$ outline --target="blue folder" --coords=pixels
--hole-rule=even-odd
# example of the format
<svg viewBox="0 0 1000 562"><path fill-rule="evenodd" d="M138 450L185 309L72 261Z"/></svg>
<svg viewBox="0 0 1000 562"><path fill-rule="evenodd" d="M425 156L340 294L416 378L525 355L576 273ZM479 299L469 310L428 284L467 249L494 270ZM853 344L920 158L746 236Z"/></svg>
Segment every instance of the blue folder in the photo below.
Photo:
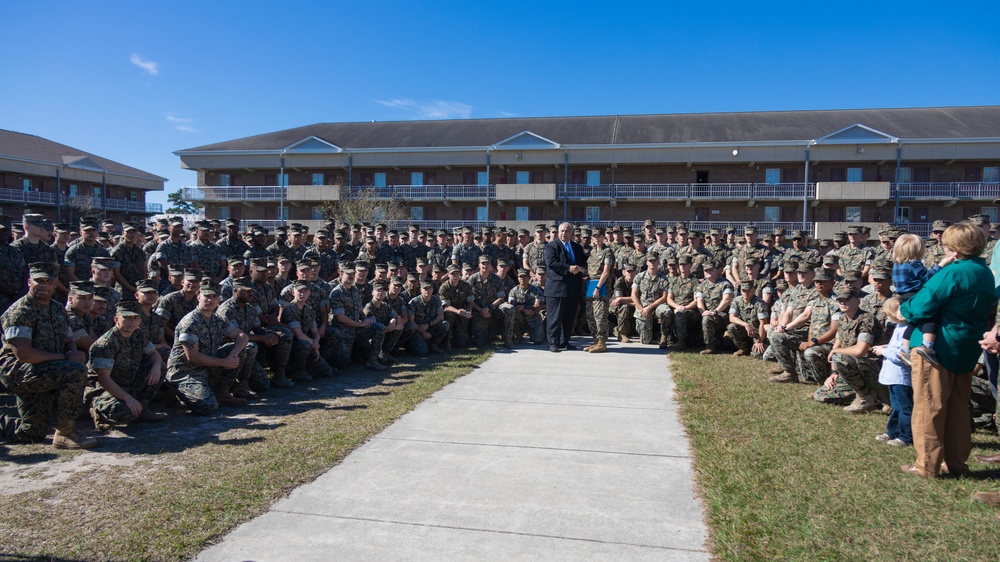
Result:
<svg viewBox="0 0 1000 562"><path fill-rule="evenodd" d="M592 279L587 281L587 284L585 296L586 298L590 298L593 294L593 293L599 282L599 280ZM599 296L602 298L607 298L607 284L606 284L600 288Z"/></svg>

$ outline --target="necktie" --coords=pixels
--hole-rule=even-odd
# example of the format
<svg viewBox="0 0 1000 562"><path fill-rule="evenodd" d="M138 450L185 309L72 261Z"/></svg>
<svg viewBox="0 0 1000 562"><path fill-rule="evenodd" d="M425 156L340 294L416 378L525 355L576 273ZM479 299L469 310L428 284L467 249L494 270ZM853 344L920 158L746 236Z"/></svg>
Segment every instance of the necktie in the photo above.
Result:
<svg viewBox="0 0 1000 562"><path fill-rule="evenodd" d="M566 243L565 246L571 262L575 262L575 260L570 243Z"/></svg>

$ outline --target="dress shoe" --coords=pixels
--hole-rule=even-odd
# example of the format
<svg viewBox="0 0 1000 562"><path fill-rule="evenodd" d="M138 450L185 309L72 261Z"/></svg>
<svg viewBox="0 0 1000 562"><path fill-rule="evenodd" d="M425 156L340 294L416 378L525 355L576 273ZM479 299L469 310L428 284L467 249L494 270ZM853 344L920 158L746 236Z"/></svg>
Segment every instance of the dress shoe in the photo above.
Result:
<svg viewBox="0 0 1000 562"><path fill-rule="evenodd" d="M1000 464L1000 452L991 456L985 455L975 455L975 457L978 461L989 464Z"/></svg>
<svg viewBox="0 0 1000 562"><path fill-rule="evenodd" d="M577 347L571 344L567 343L561 348L567 351L572 351L577 350Z"/></svg>
<svg viewBox="0 0 1000 562"><path fill-rule="evenodd" d="M554 346L550 345L549 347L549 351L552 352L556 353L560 352L560 348L558 346Z"/></svg>

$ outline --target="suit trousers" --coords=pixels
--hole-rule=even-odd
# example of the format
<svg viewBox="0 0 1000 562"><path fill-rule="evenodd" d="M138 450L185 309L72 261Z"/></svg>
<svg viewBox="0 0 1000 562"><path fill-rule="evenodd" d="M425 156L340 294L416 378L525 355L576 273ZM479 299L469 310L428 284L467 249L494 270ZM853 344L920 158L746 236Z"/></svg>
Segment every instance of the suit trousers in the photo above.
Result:
<svg viewBox="0 0 1000 562"><path fill-rule="evenodd" d="M580 298L577 294L564 297L546 297L546 305L547 337L550 346L562 346L567 345L574 332L575 325Z"/></svg>

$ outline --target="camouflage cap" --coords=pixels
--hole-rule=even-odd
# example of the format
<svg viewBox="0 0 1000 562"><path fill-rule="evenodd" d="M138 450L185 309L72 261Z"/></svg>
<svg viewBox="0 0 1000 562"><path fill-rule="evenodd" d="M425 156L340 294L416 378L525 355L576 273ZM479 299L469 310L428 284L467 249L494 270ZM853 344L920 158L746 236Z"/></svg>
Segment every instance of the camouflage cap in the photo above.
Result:
<svg viewBox="0 0 1000 562"><path fill-rule="evenodd" d="M116 313L124 317L128 316L133 317L137 317L141 316L142 310L142 305L137 301L123 301L118 303Z"/></svg>
<svg viewBox="0 0 1000 562"><path fill-rule="evenodd" d="M652 261L659 261L660 257L660 256L659 252L653 251L646 253L646 258L645 258L647 262Z"/></svg>
<svg viewBox="0 0 1000 562"><path fill-rule="evenodd" d="M175 265L168 265L168 275L173 276L184 275L184 269L179 266Z"/></svg>
<svg viewBox="0 0 1000 562"><path fill-rule="evenodd" d="M151 279L143 279L136 284L136 289L140 292L151 292L158 293L158 287L156 282Z"/></svg>
<svg viewBox="0 0 1000 562"><path fill-rule="evenodd" d="M786 280L784 279L778 279L775 283L775 288L779 290L787 290L788 288L788 284Z"/></svg>
<svg viewBox="0 0 1000 562"><path fill-rule="evenodd" d="M935 220L932 224L932 232L944 232L952 224L950 221L942 220Z"/></svg>
<svg viewBox="0 0 1000 562"><path fill-rule="evenodd" d="M546 270L544 266L540 266L535 269L535 273L541 275L542 275L546 274ZM634 264L632 264L632 269L635 270Z"/></svg>
<svg viewBox="0 0 1000 562"><path fill-rule="evenodd" d="M623 270L626 271L630 272L634 272L638 269L637 268L635 264L631 262L629 262L624 266Z"/></svg>
<svg viewBox="0 0 1000 562"><path fill-rule="evenodd" d="M32 279L39 279L43 278L50 279L58 279L58 269L55 263L45 262L36 262L29 265L29 277Z"/></svg>
<svg viewBox="0 0 1000 562"><path fill-rule="evenodd" d="M820 282L831 281L835 279L835 273L832 269L826 268L820 268L816 273L814 278L814 282Z"/></svg>
<svg viewBox="0 0 1000 562"><path fill-rule="evenodd" d="M761 261L757 256L752 256L747 257L744 261L744 266L749 266L760 265Z"/></svg>
<svg viewBox="0 0 1000 562"><path fill-rule="evenodd" d="M94 299L97 301L107 301L112 291L109 287L103 286L95 286L94 291Z"/></svg>
<svg viewBox="0 0 1000 562"><path fill-rule="evenodd" d="M312 286L309 282L302 280L296 280L291 284L292 290L307 290L312 291Z"/></svg>
<svg viewBox="0 0 1000 562"><path fill-rule="evenodd" d="M268 271L268 262L267 258L256 258L251 261L251 266L253 270L260 271Z"/></svg>
<svg viewBox="0 0 1000 562"><path fill-rule="evenodd" d="M834 294L835 299L839 301L842 300L848 300L854 298L858 298L859 295L858 290L852 287L844 286L835 291Z"/></svg>
<svg viewBox="0 0 1000 562"><path fill-rule="evenodd" d="M847 227L847 233L848 235L855 234L855 235L864 233L863 232L863 228L859 225L851 225Z"/></svg>
<svg viewBox="0 0 1000 562"><path fill-rule="evenodd" d="M467 263L463 263L462 267L464 271L472 271L477 268L471 263L465 262Z"/></svg>
<svg viewBox="0 0 1000 562"><path fill-rule="evenodd" d="M453 273L461 273L461 269L458 265L452 264L448 265L446 270L448 274Z"/></svg>
<svg viewBox="0 0 1000 562"><path fill-rule="evenodd" d="M480 255L478 259L478 263L491 263L491 258L487 255Z"/></svg>
<svg viewBox="0 0 1000 562"><path fill-rule="evenodd" d="M252 280L248 277L243 277L233 278L232 285L234 289L253 289L253 284Z"/></svg>
<svg viewBox="0 0 1000 562"><path fill-rule="evenodd" d="M388 287L386 283L382 282L377 282L372 285L372 290L375 291L387 291Z"/></svg>
<svg viewBox="0 0 1000 562"><path fill-rule="evenodd" d="M406 280L407 282L412 281L418 281L419 279L418 275L414 273L411 273L406 276Z"/></svg>
<svg viewBox="0 0 1000 562"><path fill-rule="evenodd" d="M692 263L692 259L690 255L684 255L678 257L678 264L681 265L691 265Z"/></svg>
<svg viewBox="0 0 1000 562"><path fill-rule="evenodd" d="M883 268L874 268L870 271L870 275L872 279L881 280L887 280L891 279L891 270Z"/></svg>
<svg viewBox="0 0 1000 562"><path fill-rule="evenodd" d="M91 267L98 269L114 269L120 267L120 263L109 257L93 257L91 263Z"/></svg>
<svg viewBox="0 0 1000 562"><path fill-rule="evenodd" d="M809 237L802 230L798 229L792 231L792 235L791 238L792 240L799 239L804 239Z"/></svg>
<svg viewBox="0 0 1000 562"><path fill-rule="evenodd" d="M670 266L674 266L678 265L678 261L677 257L669 257L666 261L666 265Z"/></svg>
<svg viewBox="0 0 1000 562"><path fill-rule="evenodd" d="M340 269L341 273L356 273L356 267L354 262L345 262L340 265Z"/></svg>
<svg viewBox="0 0 1000 562"><path fill-rule="evenodd" d="M801 261L798 265L796 272L801 273L809 273L815 271L815 266L807 261Z"/></svg>
<svg viewBox="0 0 1000 562"><path fill-rule="evenodd" d="M45 224L46 220L45 216L41 214L26 214L22 216L22 223L25 225L30 225L41 226Z"/></svg>
<svg viewBox="0 0 1000 562"><path fill-rule="evenodd" d="M740 290L743 291L755 291L755 287L753 283L747 282L741 282L740 285Z"/></svg>
<svg viewBox="0 0 1000 562"><path fill-rule="evenodd" d="M973 215L967 218L966 221L971 224L978 226L989 225L991 222L989 216L984 214L976 214L978 215Z"/></svg>
<svg viewBox="0 0 1000 562"><path fill-rule="evenodd" d="M651 226L655 227L656 226L656 222L654 220L650 219L646 219L644 222L644 227Z"/></svg>
<svg viewBox="0 0 1000 562"><path fill-rule="evenodd" d="M185 268L183 271L185 280L196 280L200 281L202 279L203 275L202 271L198 269L194 268Z"/></svg>
<svg viewBox="0 0 1000 562"><path fill-rule="evenodd" d="M227 264L231 266L236 265L244 264L245 263L243 258L236 255L227 257Z"/></svg>
<svg viewBox="0 0 1000 562"><path fill-rule="evenodd" d="M757 232L757 227L753 225L748 225L744 227L744 234L747 235L756 234Z"/></svg>
<svg viewBox="0 0 1000 562"><path fill-rule="evenodd" d="M93 295L95 287L93 282L89 281L74 281L70 283L69 294L74 295Z"/></svg>
<svg viewBox="0 0 1000 562"><path fill-rule="evenodd" d="M219 284L215 282L208 278L205 278L202 282L199 289L200 294L205 295L221 295L221 288Z"/></svg>
<svg viewBox="0 0 1000 562"><path fill-rule="evenodd" d="M833 241L828 239L822 239L818 244L819 248L824 248L829 247L833 245Z"/></svg>
<svg viewBox="0 0 1000 562"><path fill-rule="evenodd" d="M859 271L855 270L851 270L843 273L843 280L846 282L851 283L859 281L861 279L861 275Z"/></svg>
<svg viewBox="0 0 1000 562"><path fill-rule="evenodd" d="M773 228L772 235L777 236L784 236L785 234L785 229L780 227Z"/></svg>
<svg viewBox="0 0 1000 562"><path fill-rule="evenodd" d="M519 277L526 276L530 276L530 274L528 270L523 268L519 268L517 271L517 276Z"/></svg>
<svg viewBox="0 0 1000 562"><path fill-rule="evenodd" d="M424 280L426 281L421 282L420 287L421 289L425 289L428 288L433 290L435 286L435 284L428 280Z"/></svg>

